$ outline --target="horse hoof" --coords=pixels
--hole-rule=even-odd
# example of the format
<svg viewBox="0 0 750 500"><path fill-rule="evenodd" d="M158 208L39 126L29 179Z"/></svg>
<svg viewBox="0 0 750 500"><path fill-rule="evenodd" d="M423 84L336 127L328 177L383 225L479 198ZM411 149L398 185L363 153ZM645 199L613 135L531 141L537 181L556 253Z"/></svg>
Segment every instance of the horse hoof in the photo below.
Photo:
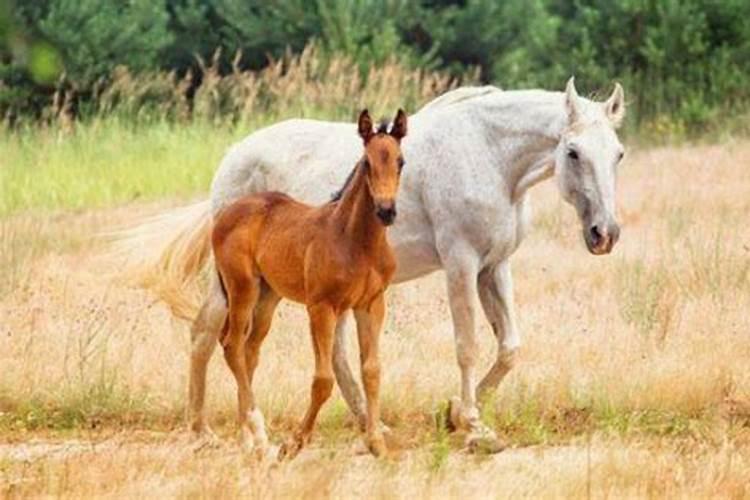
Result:
<svg viewBox="0 0 750 500"><path fill-rule="evenodd" d="M486 428L478 432L471 432L466 439L466 445L468 453L477 454L495 454L500 452L507 448L507 444L496 436L494 432Z"/></svg>

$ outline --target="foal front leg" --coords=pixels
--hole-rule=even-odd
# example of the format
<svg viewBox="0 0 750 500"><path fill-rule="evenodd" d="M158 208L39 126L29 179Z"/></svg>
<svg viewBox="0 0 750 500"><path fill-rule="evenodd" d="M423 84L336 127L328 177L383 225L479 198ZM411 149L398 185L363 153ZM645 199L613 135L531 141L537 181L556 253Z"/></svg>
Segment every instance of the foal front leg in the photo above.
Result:
<svg viewBox="0 0 750 500"><path fill-rule="evenodd" d="M374 456L383 456L387 451L386 445L380 427L380 414L379 395L381 368L379 358L379 339L385 314L385 299L381 293L369 306L368 308L354 311L357 324L358 338L360 349L361 373L367 401L366 420L365 428L367 436L366 440L368 448Z"/></svg>
<svg viewBox="0 0 750 500"><path fill-rule="evenodd" d="M303 420L292 441L280 449L280 458L293 458L309 441L319 411L323 404L330 396L332 391L334 380L332 361L332 355L334 340L334 330L337 318L333 308L326 304L316 304L307 307L310 323L310 327L315 358L315 372L311 387L311 397L310 404Z"/></svg>

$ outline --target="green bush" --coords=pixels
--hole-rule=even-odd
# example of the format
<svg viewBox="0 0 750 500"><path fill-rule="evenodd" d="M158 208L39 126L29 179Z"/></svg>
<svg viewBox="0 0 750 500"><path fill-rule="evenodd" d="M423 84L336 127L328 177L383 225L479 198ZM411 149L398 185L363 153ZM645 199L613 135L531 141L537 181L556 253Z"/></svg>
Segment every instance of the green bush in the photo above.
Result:
<svg viewBox="0 0 750 500"><path fill-rule="evenodd" d="M608 92L614 79L622 82L626 89L631 126L659 130L668 122L670 130L692 135L721 128L750 110L750 4L747 0L420 0L288 0L271 2L260 0L132 0L123 3L106 0L36 0L17 3L11 12L12 25L23 26L26 35L48 41L63 55L66 76L59 86L76 89L74 109L87 109L86 100L96 99L97 89L113 79L116 66L126 66L130 72L173 73L177 79L201 73L200 60L209 60L218 47L223 49L215 64L222 75L248 69L260 69L290 53L299 53L312 41L329 54L341 54L356 61L362 78L371 69L394 59L413 68L444 70L456 75L478 66L482 80L507 88L542 87L558 90L573 73L585 88ZM0 47L0 114L38 116L56 88L20 73L30 66L19 59L19 52ZM0 36L10 26L0 18ZM190 83L197 88L201 84L199 76Z"/></svg>

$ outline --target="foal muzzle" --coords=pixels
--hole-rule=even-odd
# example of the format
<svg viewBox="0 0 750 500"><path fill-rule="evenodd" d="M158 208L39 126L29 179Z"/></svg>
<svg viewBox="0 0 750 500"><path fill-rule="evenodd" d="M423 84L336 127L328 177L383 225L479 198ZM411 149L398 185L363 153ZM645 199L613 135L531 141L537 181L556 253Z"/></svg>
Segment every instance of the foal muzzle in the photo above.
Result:
<svg viewBox="0 0 750 500"><path fill-rule="evenodd" d="M376 215L385 226L391 225L395 220L397 214L395 204L395 202L383 202L377 203L376 208Z"/></svg>

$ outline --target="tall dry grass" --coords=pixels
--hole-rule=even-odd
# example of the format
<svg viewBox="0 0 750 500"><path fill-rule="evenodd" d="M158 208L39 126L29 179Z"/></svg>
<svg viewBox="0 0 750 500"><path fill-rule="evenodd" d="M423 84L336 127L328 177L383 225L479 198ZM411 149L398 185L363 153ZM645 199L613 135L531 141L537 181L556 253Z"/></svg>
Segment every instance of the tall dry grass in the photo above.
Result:
<svg viewBox="0 0 750 500"><path fill-rule="evenodd" d="M10 444L0 447L1 486L6 494L130 495L145 491L180 496L246 495L381 496L584 496L747 496L750 479L750 341L750 230L744 222L750 214L750 171L739 166L750 163L750 142L632 152L622 170L618 198L623 235L613 255L596 258L585 253L574 211L560 201L553 182L534 189L536 225L513 261L523 342L521 361L482 410L484 419L511 442L512 449L496 457L472 458L458 451L461 440L436 430L433 415L458 389L458 374L442 273L392 289L383 348L383 414L393 430L400 459L378 462L352 452L358 437L341 400L336 398L323 409L319 434L308 454L288 465L269 469L239 456L232 445L234 385L219 355L210 366L208 410L210 420L229 444L222 450L194 457L182 442L189 345L187 326L172 320L167 310L142 291L122 288L104 279L109 268L88 236L96 230L163 207L159 205L60 214L34 213L0 219L3 270L14 275L0 302L0 430ZM305 409L312 362L304 310L284 304L264 349L257 379L257 398L269 421L273 441L284 438ZM491 363L495 348L487 324L479 322L483 367ZM50 433L57 438L70 432L84 443L49 444L18 444ZM160 430L168 434L133 434L134 429Z"/></svg>
<svg viewBox="0 0 750 500"><path fill-rule="evenodd" d="M200 61L200 72L180 77L174 73L150 73L134 74L124 67L118 68L109 80L97 86L90 110L75 107L75 89L61 88L46 111L45 126L0 127L0 215L40 209L88 209L129 202L188 196L206 191L216 166L228 146L258 128L286 118L299 117L352 121L359 110L368 106L372 112L390 116L398 106L413 112L426 102L461 83L441 73L409 69L394 60L373 68L363 77L354 61L342 56L324 56L313 44L297 55L288 55L257 72L240 70L238 53L231 72L220 72L218 54L210 61ZM477 76L467 74L462 81L471 82Z"/></svg>

